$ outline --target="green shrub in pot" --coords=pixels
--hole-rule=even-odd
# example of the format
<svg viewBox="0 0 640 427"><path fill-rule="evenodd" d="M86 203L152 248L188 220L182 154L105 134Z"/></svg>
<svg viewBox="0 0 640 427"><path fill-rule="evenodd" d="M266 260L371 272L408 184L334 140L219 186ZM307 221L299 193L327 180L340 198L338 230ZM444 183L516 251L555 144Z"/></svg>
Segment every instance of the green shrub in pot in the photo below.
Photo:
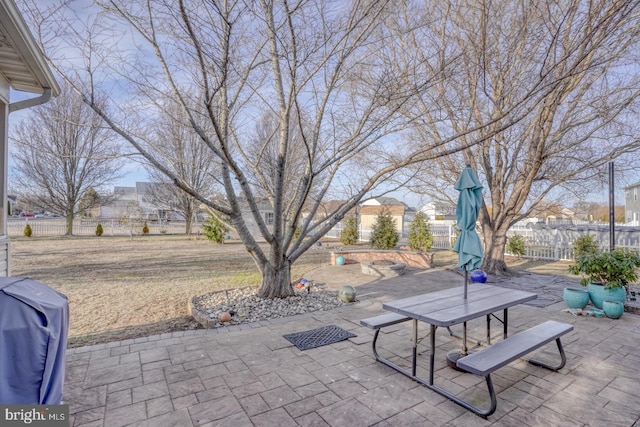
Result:
<svg viewBox="0 0 640 427"><path fill-rule="evenodd" d="M640 267L640 255L635 251L630 251L622 249L615 249L609 252L584 253L577 257L574 264L569 267L569 273L582 276L581 283L584 287L590 283L600 283L604 285L606 289L625 288L630 284L638 280L638 275L636 268Z"/></svg>
<svg viewBox="0 0 640 427"><path fill-rule="evenodd" d="M640 257L637 252L620 249L616 249L610 252L584 253L577 257L574 264L569 267L569 272L582 277L581 284L588 288L591 301L597 308L601 308L604 300L618 301L624 303L628 290L628 285L637 281L638 275L636 268L640 267Z"/></svg>

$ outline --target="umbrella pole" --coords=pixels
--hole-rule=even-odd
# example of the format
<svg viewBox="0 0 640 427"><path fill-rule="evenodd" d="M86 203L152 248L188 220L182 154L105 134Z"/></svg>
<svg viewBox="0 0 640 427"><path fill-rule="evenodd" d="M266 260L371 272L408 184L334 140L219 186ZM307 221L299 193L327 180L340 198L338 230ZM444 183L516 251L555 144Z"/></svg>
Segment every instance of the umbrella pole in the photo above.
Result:
<svg viewBox="0 0 640 427"><path fill-rule="evenodd" d="M464 267L465 269L464 289L464 294L463 292L464 299L467 299L467 291L468 277L468 273L467 266L466 263Z"/></svg>
<svg viewBox="0 0 640 427"><path fill-rule="evenodd" d="M458 359L467 355L468 354L467 341L467 323L466 320L463 324L462 347L460 351L454 350L447 352L447 364L452 368L459 371L467 372L461 368L458 368L456 363ZM463 266L465 274L464 277L464 299L467 300L467 290L468 276L467 263Z"/></svg>
<svg viewBox="0 0 640 427"><path fill-rule="evenodd" d="M463 342L461 352L460 352L462 356L466 356L468 352L468 349L466 344L467 340L467 321L463 322Z"/></svg>
<svg viewBox="0 0 640 427"><path fill-rule="evenodd" d="M462 355L465 356L467 355L467 348L466 344L467 340L467 323L466 320L463 324L463 342L461 352ZM468 265L465 265L465 269L464 290L464 298L466 301L467 297L468 274L467 266Z"/></svg>

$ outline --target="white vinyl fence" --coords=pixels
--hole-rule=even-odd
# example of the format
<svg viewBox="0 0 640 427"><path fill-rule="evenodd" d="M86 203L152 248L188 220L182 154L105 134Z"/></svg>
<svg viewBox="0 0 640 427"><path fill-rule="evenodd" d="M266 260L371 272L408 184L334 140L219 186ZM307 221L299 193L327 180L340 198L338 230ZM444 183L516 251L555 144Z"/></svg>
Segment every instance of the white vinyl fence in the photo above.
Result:
<svg viewBox="0 0 640 427"><path fill-rule="evenodd" d="M523 226L516 225L507 232L508 237L518 234L524 238L525 244L525 258L552 260L573 260L573 241L577 238L584 235L592 235L603 250L609 247L609 229L607 224L593 225L589 224L569 225L529 225ZM431 222L430 227L433 237L433 249L452 249L457 233L454 223L443 224L439 222ZM615 229L615 246L626 249L640 251L640 227L632 227L617 225ZM371 230L359 228L359 240L365 242L369 241ZM326 237L339 238L342 226L340 222ZM400 244L406 244L408 237L405 233L400 239Z"/></svg>
<svg viewBox="0 0 640 427"><path fill-rule="evenodd" d="M525 242L525 257L530 258L552 260L573 260L574 256L573 249L573 241L579 237L586 235L591 235L603 250L609 248L610 240L609 228L607 224L598 225L581 224L583 225L559 226L548 226L544 225L532 226L514 226L508 231L508 236L521 235ZM631 250L640 251L640 228L616 225L615 230L615 247Z"/></svg>
<svg viewBox="0 0 640 427"><path fill-rule="evenodd" d="M609 230L607 224L595 225L584 224L576 225L529 225L523 226L514 226L508 231L508 236L521 235L525 242L525 258L552 260L573 260L573 241L580 236L587 235L593 236L603 249L609 247ZM144 222L139 220L127 221L114 219L76 218L74 222L73 234L79 236L94 236L98 223L102 224L104 236L128 236L141 234ZM66 231L65 218L10 218L7 224L9 237L22 236L27 223L32 227L33 236L63 236ZM451 249L457 233L454 223L430 222L434 249ZM617 247L640 251L640 227L616 226L615 235L615 243ZM148 221L147 225L149 229L149 234L169 234L174 235L185 234L185 221L155 222ZM338 239L343 225L339 223L325 236ZM359 228L359 239L364 242L368 241L372 230ZM408 240L408 232L400 236L400 245L406 245ZM199 223L193 223L191 232L196 233L201 232Z"/></svg>
<svg viewBox="0 0 640 427"><path fill-rule="evenodd" d="M144 224L144 221L135 220L133 221L124 221L116 219L75 218L73 228L73 235L80 236L95 236L96 228L99 223L103 226L103 236L122 236L141 235ZM63 236L66 232L66 220L63 218L22 218L18 219L12 218L7 222L8 234L11 237L23 236L24 230L28 223L32 230L33 236ZM162 222L146 222L149 229L149 234L185 234L185 221ZM197 232L195 223L192 227L192 232Z"/></svg>

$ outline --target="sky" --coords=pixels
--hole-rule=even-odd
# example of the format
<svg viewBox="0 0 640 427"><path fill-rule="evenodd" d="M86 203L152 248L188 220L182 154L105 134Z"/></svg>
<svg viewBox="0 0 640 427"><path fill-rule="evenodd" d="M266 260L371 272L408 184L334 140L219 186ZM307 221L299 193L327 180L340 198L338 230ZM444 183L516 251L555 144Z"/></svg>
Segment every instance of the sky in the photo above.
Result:
<svg viewBox="0 0 640 427"><path fill-rule="evenodd" d="M135 182L148 180L146 172L139 164L132 162L123 167L124 175L113 184L116 186L134 186ZM430 201L423 196L400 190L391 193L388 195L403 201L410 206L419 208ZM616 183L616 203L624 203L624 194L623 187L632 183L640 181L640 177L625 177ZM608 203L608 189L606 185L602 185L601 188L594 188L588 201L593 201L599 203ZM28 117L29 110L24 110L12 114L10 118L10 126L14 123L24 118ZM16 93L16 101L23 95ZM84 5L84 0L78 3L78 5ZM485 191L485 200L489 197ZM14 100L12 93L12 101Z"/></svg>

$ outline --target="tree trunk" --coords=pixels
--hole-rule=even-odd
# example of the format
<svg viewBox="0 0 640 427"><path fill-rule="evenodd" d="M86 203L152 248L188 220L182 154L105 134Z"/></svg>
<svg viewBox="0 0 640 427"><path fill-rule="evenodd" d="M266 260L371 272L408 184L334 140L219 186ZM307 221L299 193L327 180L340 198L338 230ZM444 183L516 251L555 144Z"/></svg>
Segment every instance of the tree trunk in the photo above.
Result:
<svg viewBox="0 0 640 427"><path fill-rule="evenodd" d="M73 226L74 216L72 208L71 210L67 210L66 215L66 231L65 235L69 236L73 235Z"/></svg>
<svg viewBox="0 0 640 427"><path fill-rule="evenodd" d="M497 230L493 230L487 226L483 228L485 252L482 266L483 270L487 273L499 275L505 275L507 271L507 267L504 258L504 252L507 239L506 229L500 228Z"/></svg>
<svg viewBox="0 0 640 427"><path fill-rule="evenodd" d="M287 260L278 266L274 266L267 263L263 264L260 269L262 274L262 282L260 290L258 292L258 297L270 299L285 298L295 294L291 281L291 265Z"/></svg>
<svg viewBox="0 0 640 427"><path fill-rule="evenodd" d="M193 211L189 210L188 212L185 212L185 233L189 236L190 236L192 232L193 216Z"/></svg>

